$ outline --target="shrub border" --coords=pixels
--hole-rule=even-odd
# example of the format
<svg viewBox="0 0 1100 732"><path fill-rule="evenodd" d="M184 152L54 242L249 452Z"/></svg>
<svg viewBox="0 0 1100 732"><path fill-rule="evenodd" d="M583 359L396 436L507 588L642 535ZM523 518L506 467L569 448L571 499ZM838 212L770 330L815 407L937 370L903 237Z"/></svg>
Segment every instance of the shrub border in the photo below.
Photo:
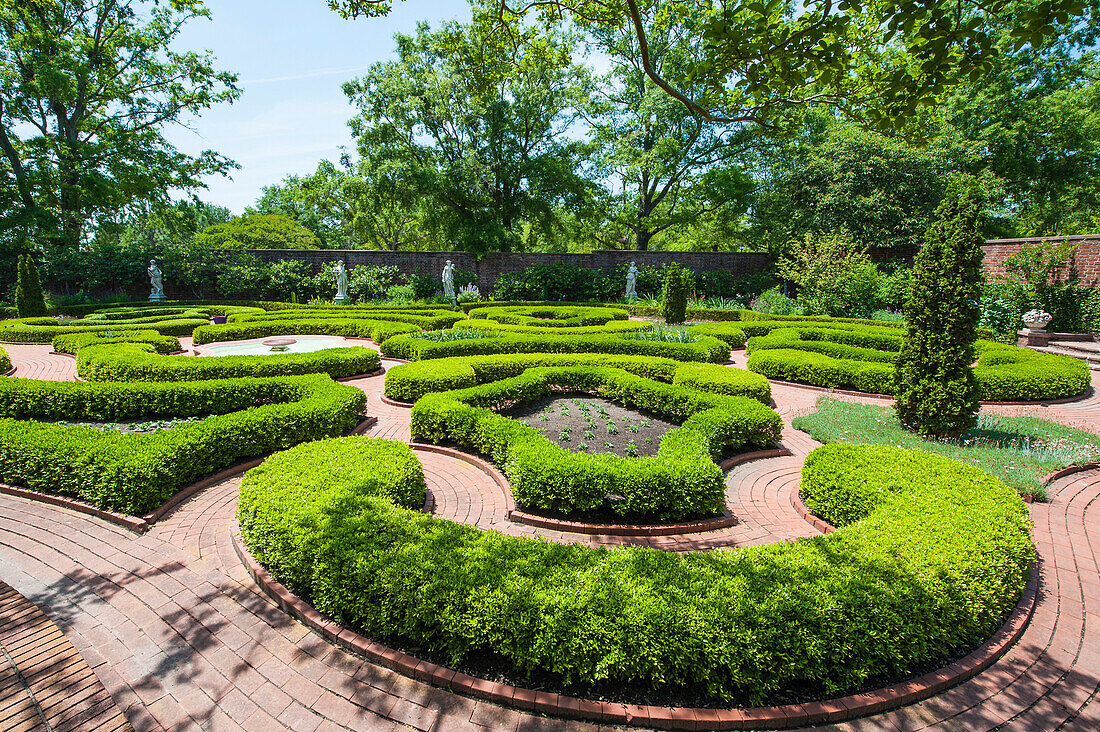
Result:
<svg viewBox="0 0 1100 732"><path fill-rule="evenodd" d="M1022 596L1005 621L986 642L966 656L945 667L895 685L863 693L807 703L755 708L698 708L634 705L590 700L527 689L476 678L424 660L369 639L326 618L270 575L251 554L238 533L233 533L232 542L239 559L260 590L281 609L327 641L410 678L507 707L573 719L675 730L779 729L838 722L889 710L923 700L977 675L998 660L1019 640L1031 619L1037 599L1039 581L1037 567L1033 562Z"/></svg>

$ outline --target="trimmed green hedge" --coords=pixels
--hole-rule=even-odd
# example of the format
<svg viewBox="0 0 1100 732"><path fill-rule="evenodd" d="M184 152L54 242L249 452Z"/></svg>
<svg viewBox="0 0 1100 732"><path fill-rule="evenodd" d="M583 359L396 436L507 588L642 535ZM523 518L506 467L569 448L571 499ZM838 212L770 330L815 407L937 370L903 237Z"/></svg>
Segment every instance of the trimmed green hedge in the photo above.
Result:
<svg viewBox="0 0 1100 732"><path fill-rule="evenodd" d="M289 320L365 320L409 323L425 330L434 330L450 327L456 323L465 320L462 314L447 310L421 309L393 310L371 310L349 311L343 308L327 309L305 309L284 310L252 314L231 315L228 319L229 323L282 321Z"/></svg>
<svg viewBox="0 0 1100 732"><path fill-rule="evenodd" d="M29 324L24 322L8 321L0 322L0 342L40 344L50 344L56 336L69 334L84 333L119 332L136 330L147 331L151 330L165 336L189 336L196 328L206 325L209 321L204 319L174 319L150 322L138 322L112 321L108 324L96 325L57 325L55 320L52 325Z"/></svg>
<svg viewBox="0 0 1100 732"><path fill-rule="evenodd" d="M182 350L178 338L171 336L163 336L154 331L133 330L135 331L66 334L57 336L53 339L52 346L55 352L74 355L82 348L87 346L123 343L143 343L152 345L156 353L167 354Z"/></svg>
<svg viewBox="0 0 1100 732"><path fill-rule="evenodd" d="M729 347L716 338L702 337L690 344L635 340L627 339L615 334L580 335L499 333L489 337L440 342L404 335L396 336L381 344L382 356L413 361L462 356L487 355L506 353L598 353L625 355L642 355L686 361L722 362L728 359Z"/></svg>
<svg viewBox="0 0 1100 732"><path fill-rule="evenodd" d="M347 319L307 318L303 319L279 319L267 321L253 321L220 325L206 325L195 329L192 335L194 345L223 341L242 340L280 335L330 335L365 338L370 339L380 344L399 334L417 332L421 329L412 324L390 321L359 319Z"/></svg>
<svg viewBox="0 0 1100 732"><path fill-rule="evenodd" d="M759 704L777 690L834 693L852 690L877 677L912 672L986 639L1019 598L1033 557L1027 508L1011 489L978 470L936 456L888 448L840 445L818 448L806 463L802 487L807 501L844 528L806 540L736 550L681 554L637 547L607 549L504 536L397 507L390 497L412 494L419 482L402 445L384 451L339 449L340 460L325 461L321 445L294 448L244 477L238 511L242 536L259 561L325 615L379 639L405 639L444 653L456 664L476 653L493 652L519 672L550 672L576 682L641 683L655 687L696 689L718 699L742 698ZM344 481L344 471L365 478Z"/></svg>
<svg viewBox="0 0 1100 732"><path fill-rule="evenodd" d="M818 353L791 349L761 350L749 356L747 364L749 369L768 378L825 387L850 389L877 394L892 394L894 387L894 368L892 364L873 361L861 361L835 358Z"/></svg>
<svg viewBox="0 0 1100 732"><path fill-rule="evenodd" d="M614 333L631 332L645 330L652 328L652 324L646 321L613 320L603 325L575 326L560 326L549 329L543 326L506 324L487 319L471 319L456 323L453 327L457 329L526 334L548 334L548 330L555 335L584 335Z"/></svg>
<svg viewBox="0 0 1100 732"><path fill-rule="evenodd" d="M511 354L449 358L414 362L391 367L385 375L385 393L389 398L412 403L425 394L469 387L520 375L529 368L563 366L597 366L620 369L648 379L673 383L717 394L752 397L765 404L771 403L770 386L765 378L752 372L714 364L701 364L641 356L620 356L601 354L578 353L574 354Z"/></svg>
<svg viewBox="0 0 1100 732"><path fill-rule="evenodd" d="M1027 349L985 341L978 341L978 361L973 371L981 388L981 399L986 400L1009 401L1031 401L1075 396L1083 393L1089 389L1091 382L1090 369L1085 361L1068 356L1042 353Z"/></svg>
<svg viewBox="0 0 1100 732"><path fill-rule="evenodd" d="M505 306L483 307L471 309L468 313L470 319L490 320L507 325L526 326L540 328L564 328L590 326L600 326L617 320L626 321L630 314L625 310L617 308L570 305L551 305L549 306Z"/></svg>
<svg viewBox="0 0 1100 732"><path fill-rule="evenodd" d="M3 348L0 348L0 375L5 374L12 370L13 366L9 356Z"/></svg>
<svg viewBox="0 0 1100 732"><path fill-rule="evenodd" d="M266 379L248 379L177 384L115 384L57 383L18 379L0 380L0 395L8 412L22 419L0 418L0 481L41 491L77 497L104 508L139 514L154 509L181 488L210 473L301 442L342 435L354 426L365 403L365 394L354 387L336 383L323 374ZM144 434L105 431L92 427L53 424L26 419L113 419L197 415L214 412L217 416L164 431ZM240 406L241 411L218 412Z"/></svg>
<svg viewBox="0 0 1100 732"><path fill-rule="evenodd" d="M664 521L720 512L724 504L725 478L713 460L727 448L737 449L747 445L765 445L779 440L783 425L777 413L753 399L712 394L639 377L622 370L596 367L543 367L528 369L522 375L460 390L422 396L412 409L411 431L414 439L431 443L454 442L488 456L508 477L517 505L570 513L582 513L607 508L621 515L647 516ZM609 454L574 453L554 444L533 428L489 410L489 406L537 400L557 389L589 392L634 407L649 410L685 423L662 438L657 456L650 458L624 458Z"/></svg>
<svg viewBox="0 0 1100 732"><path fill-rule="evenodd" d="M318 350L313 352L249 356L216 356L204 357L159 355L149 344L91 346L81 349L77 355L77 374L86 381L113 381L168 382L249 377L266 377L324 373L335 379L339 379L375 371L380 367L380 357L377 351L359 346Z"/></svg>

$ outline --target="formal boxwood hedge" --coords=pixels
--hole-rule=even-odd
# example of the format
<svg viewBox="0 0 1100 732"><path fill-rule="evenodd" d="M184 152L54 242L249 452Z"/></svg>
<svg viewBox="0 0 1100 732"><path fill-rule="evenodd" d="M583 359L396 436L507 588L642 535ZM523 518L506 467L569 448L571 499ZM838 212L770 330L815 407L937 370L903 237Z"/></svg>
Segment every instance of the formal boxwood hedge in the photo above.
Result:
<svg viewBox="0 0 1100 732"><path fill-rule="evenodd" d="M387 321L407 323L426 330L433 330L450 327L457 322L465 320L464 315L448 310L424 309L390 310L377 309L350 311L343 308L319 309L303 309L285 310L257 313L245 313L229 316L228 323L313 319L320 320L358 320Z"/></svg>
<svg viewBox="0 0 1100 732"><path fill-rule="evenodd" d="M494 333L492 337L467 339L440 342L403 335L396 336L381 344L382 356L413 361L452 357L509 353L599 353L625 355L642 355L686 361L722 362L728 359L729 347L717 338L703 337L692 343L670 343L627 339L618 334L564 335L556 333L539 334Z"/></svg>
<svg viewBox="0 0 1100 732"><path fill-rule="evenodd" d="M799 327L774 329L768 335L751 337L747 343L749 369L767 377L831 388L846 388L881 394L894 394L894 364L900 344L900 337L857 327L844 329ZM1084 393L1090 387L1090 373L1086 362L1072 357L1050 354L987 341L978 341L978 358L974 373L980 388L980 398L986 401L1028 401L1071 397Z"/></svg>
<svg viewBox="0 0 1100 732"><path fill-rule="evenodd" d="M3 348L0 348L0 375L8 373L12 370L13 366L9 356Z"/></svg>
<svg viewBox="0 0 1100 732"><path fill-rule="evenodd" d="M310 352L249 356L220 356L216 357L168 356L156 353L152 344L132 344L89 346L81 349L77 355L77 374L86 381L183 381L248 377L264 377L324 373L335 379L345 378L375 371L380 367L380 357L377 351L359 346L327 349Z"/></svg>
<svg viewBox="0 0 1100 732"><path fill-rule="evenodd" d="M532 325L513 325L485 319L469 319L454 324L454 328L487 332L498 332L528 334L547 334L549 329L554 335L586 335L606 333L618 333L640 331L652 328L652 323L645 321L612 320L602 325L574 326L561 326L548 329L544 326Z"/></svg>
<svg viewBox="0 0 1100 732"><path fill-rule="evenodd" d="M19 379L0 379L0 402L10 417L0 418L0 481L32 489L77 497L104 508L139 514L156 508L178 490L205 475L234 464L303 442L344 434L355 425L366 400L363 392L351 386L336 383L323 374L265 379L245 379L174 384L58 383ZM153 433L126 433L87 426L56 424L35 420L93 420L158 418L215 414L204 420ZM240 411L223 412L238 406Z"/></svg>
<svg viewBox="0 0 1100 732"><path fill-rule="evenodd" d="M496 306L471 309L468 314L471 319L489 320L508 325L531 326L542 328L561 328L604 325L615 320L627 320L630 314L625 310L617 308L570 305L544 305L542 306Z"/></svg>
<svg viewBox="0 0 1100 732"><path fill-rule="evenodd" d="M575 354L509 354L490 356L461 357L414 362L391 367L385 374L385 393L389 398L412 403L425 394L469 387L516 376L530 368L554 366L598 366L621 369L645 378L682 385L704 391L731 396L747 396L767 404L771 402L770 386L766 379L758 374L715 364L686 363L676 360L638 356L621 356L602 354L579 353Z"/></svg>
<svg viewBox="0 0 1100 732"><path fill-rule="evenodd" d="M779 440L783 425L777 413L753 399L712 394L639 377L624 370L586 366L530 368L519 376L464 389L422 396L412 409L411 431L414 439L432 443L453 442L488 456L508 477L517 505L567 513L583 513L606 509L621 515L643 516L664 521L720 512L724 504L724 474L714 461L725 449L737 449L749 445L762 446ZM655 412L684 425L663 435L655 458L625 458L606 453L596 454L574 453L554 444L533 428L489 410L493 407L536 400L559 390L590 392L626 405Z"/></svg>
<svg viewBox="0 0 1100 732"><path fill-rule="evenodd" d="M240 322L221 325L204 325L195 329L192 335L194 345L223 341L242 340L280 335L333 335L337 336L367 338L380 344L399 334L416 332L421 329L416 325L401 322L367 319L308 318L302 319L282 319Z"/></svg>
<svg viewBox="0 0 1100 732"><path fill-rule="evenodd" d="M420 480L404 448L335 450L340 460L325 460L323 444L297 447L244 477L238 513L242 536L259 562L324 614L379 639L405 639L446 655L453 663L489 651L519 672L551 672L574 682L638 683L663 688L691 687L715 697L760 703L777 690L834 693L855 689L870 679L916 671L987 638L1018 600L1033 556L1027 509L1013 490L979 470L928 453L870 446L830 445L813 452L804 469L802 488L807 502L843 528L811 539L735 550L680 554L639 547L597 548L485 532L396 506L395 499L414 504ZM345 470L363 479L344 480Z"/></svg>
<svg viewBox="0 0 1100 732"><path fill-rule="evenodd" d="M155 331L134 330L115 332L111 331L57 335L53 340L52 347L55 352L74 355L82 348L87 346L123 343L143 343L151 345L156 353L167 354L182 350L178 338L171 336L163 336Z"/></svg>
<svg viewBox="0 0 1100 732"><path fill-rule="evenodd" d="M52 324L11 321L0 322L0 342L39 344L49 344L59 335L82 333L118 332L134 330L153 331L166 336L190 336L193 330L208 323L208 319L177 318L150 322L118 321L94 325L58 325L56 320L48 319Z"/></svg>

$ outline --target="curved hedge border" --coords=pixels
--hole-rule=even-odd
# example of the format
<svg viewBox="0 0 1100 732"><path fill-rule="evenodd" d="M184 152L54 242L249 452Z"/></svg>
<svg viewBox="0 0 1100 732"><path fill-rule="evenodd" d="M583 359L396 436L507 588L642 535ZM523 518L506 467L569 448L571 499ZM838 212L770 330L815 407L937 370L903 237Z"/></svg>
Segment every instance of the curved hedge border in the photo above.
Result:
<svg viewBox="0 0 1100 732"><path fill-rule="evenodd" d="M730 396L748 396L769 405L771 399L770 385L764 377L748 371L713 364L689 363L667 359L642 356L619 356L603 354L579 353L575 354L509 354L450 358L413 362L392 367L386 372L384 394L391 399L411 404L427 393L450 391L517 376L530 368L564 366L597 366L620 369L648 379L673 383L703 391Z"/></svg>
<svg viewBox="0 0 1100 732"><path fill-rule="evenodd" d="M415 471L391 473L389 451L381 458L348 449L344 461L325 461L321 444L299 447L273 458L271 469L249 471L243 482L238 512L243 539L259 562L328 617L379 638L403 638L445 652L454 664L475 653L493 651L520 672L549 671L574 681L691 686L719 699L742 695L756 702L784 687L833 693L857 687L875 676L901 674L986 638L1021 595L1032 556L1027 509L1013 490L978 470L928 453L870 446L830 445L812 452L802 474L805 497L844 527L824 537L744 549L683 555L636 547L605 549L503 536L400 508L388 497L406 495L417 482ZM360 488L341 479L344 469L382 478Z"/></svg>
<svg viewBox="0 0 1100 732"><path fill-rule="evenodd" d="M498 333L490 337L440 342L401 335L392 338L381 344L382 356L412 361L467 356L509 353L598 353L622 355L641 355L679 360L723 363L729 356L729 347L718 339L703 336L693 343L671 343L628 339L614 334L579 335Z"/></svg>
<svg viewBox="0 0 1100 732"><path fill-rule="evenodd" d="M341 307L334 309L300 309L231 315L228 319L228 323L261 322L314 319L319 320L364 320L402 322L417 326L425 330L434 330L446 328L465 319L462 314L447 310L423 309L391 310L371 310L349 311Z"/></svg>
<svg viewBox="0 0 1100 732"><path fill-rule="evenodd" d="M204 319L174 319L149 322L139 322L113 321L109 324L97 325L38 325L12 321L0 322L0 341L14 343L41 344L50 344L56 336L78 333L88 333L117 332L140 330L145 331L151 330L165 336L188 336L198 327L206 325L209 321Z"/></svg>
<svg viewBox="0 0 1100 732"><path fill-rule="evenodd" d="M652 328L652 324L646 321L613 320L603 325L575 326L562 326L551 328L532 325L514 325L501 323L494 320L480 319L472 319L456 323L453 327L459 329L527 334L543 334L552 333L556 335L583 335L630 332L645 330Z"/></svg>
<svg viewBox="0 0 1100 732"><path fill-rule="evenodd" d="M569 513L583 513L606 508L618 514L653 517L661 521L677 520L721 512L724 504L725 476L715 461L726 448L737 449L747 444L762 446L779 440L783 426L778 414L754 399L712 394L639 377L622 370L596 367L541 367L526 370L522 375L461 390L426 395L416 402L411 415L412 438L429 443L454 442L488 456L508 477L517 506ZM656 457L627 459L606 453L592 454L576 453L557 446L533 428L489 410L491 406L535 400L561 389L593 393L623 404L653 411L684 423L662 437Z"/></svg>
<svg viewBox="0 0 1100 732"><path fill-rule="evenodd" d="M878 334L861 329L786 328L773 330L768 336L750 338L748 342L748 368L766 377L830 388L850 388L870 393L894 394L894 362L901 338L897 336ZM1091 379L1087 363L1073 357L1041 353L1027 349L985 341L978 341L978 361L973 371L981 389L980 399L987 401L1035 401L1076 396L1088 391Z"/></svg>
<svg viewBox="0 0 1100 732"><path fill-rule="evenodd" d="M133 384L52 382L21 379L0 379L0 453L0 481L34 490L76 497L103 508L139 514L157 507L172 494L202 476L234 464L303 442L344 434L354 426L365 403L365 394L357 388L336 383L323 374L269 379L243 379L180 383ZM156 433L122 433L87 427L31 421L27 418L109 420L213 414L218 416Z"/></svg>
<svg viewBox="0 0 1100 732"><path fill-rule="evenodd" d="M203 325L194 329L192 336L195 345L224 341L243 340L280 335L330 335L365 338L380 344L399 334L417 332L421 329L413 324L391 321L364 319L348 319L304 318L300 319L281 319L239 322L222 325Z"/></svg>
<svg viewBox="0 0 1100 732"><path fill-rule="evenodd" d="M88 346L124 343L142 343L151 345L156 352L162 354L167 354L180 351L181 347L179 340L173 336L163 336L155 331L136 330L118 333L109 331L98 333L83 333L59 335L53 339L52 346L55 352L75 355L80 349Z"/></svg>
<svg viewBox="0 0 1100 732"><path fill-rule="evenodd" d="M0 375L4 375L13 370L13 366L9 356L3 348L0 348Z"/></svg>
<svg viewBox="0 0 1100 732"><path fill-rule="evenodd" d="M113 381L167 382L250 377L266 377L324 373L336 380L375 371L380 367L380 357L377 351L359 346L325 349L306 353L241 356L198 357L177 355L172 356L155 353L152 344L133 344L89 346L77 352L77 374L87 381Z"/></svg>
<svg viewBox="0 0 1100 732"><path fill-rule="evenodd" d="M572 305L532 306L501 306L475 308L468 312L468 318L494 321L502 324L543 328L560 328L590 326L600 326L617 320L626 321L630 314L625 310L616 308Z"/></svg>

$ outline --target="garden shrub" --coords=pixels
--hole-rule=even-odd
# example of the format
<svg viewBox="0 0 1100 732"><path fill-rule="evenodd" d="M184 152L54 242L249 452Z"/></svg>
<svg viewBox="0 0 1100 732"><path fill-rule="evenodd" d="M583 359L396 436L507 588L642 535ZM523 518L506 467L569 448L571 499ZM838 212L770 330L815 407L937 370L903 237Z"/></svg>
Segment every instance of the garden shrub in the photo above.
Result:
<svg viewBox="0 0 1100 732"><path fill-rule="evenodd" d="M3 348L0 348L0 375L6 374L12 370L13 366L9 356Z"/></svg>
<svg viewBox="0 0 1100 732"><path fill-rule="evenodd" d="M160 355L151 344L91 345L77 352L77 374L87 381L132 381L169 382L250 377L265 377L324 373L336 380L375 371L380 367L380 357L377 351L359 346L325 349L311 352L248 356L217 356L201 357Z"/></svg>
<svg viewBox="0 0 1100 732"><path fill-rule="evenodd" d="M687 363L679 366L673 376L672 384L710 393L749 397L766 404L771 403L771 390L767 379L750 371L713 364Z"/></svg>
<svg viewBox="0 0 1100 732"><path fill-rule="evenodd" d="M477 308L468 311L468 317L472 319L491 320L502 324L530 326L544 328L556 328L586 326L601 326L614 321L626 321L629 316L628 311L616 308L581 306L494 306Z"/></svg>
<svg viewBox="0 0 1100 732"><path fill-rule="evenodd" d="M941 437L966 432L976 424L981 388L971 368L974 358L980 314L982 249L984 238L980 232L984 201L977 180L968 177L952 179L913 265L912 294L905 307L906 334L896 365L896 411L901 425L922 435Z"/></svg>
<svg viewBox="0 0 1100 732"><path fill-rule="evenodd" d="M19 257L17 268L17 281L15 293L15 302L17 314L19 318L45 316L46 310L44 295L36 265L30 254L24 254Z"/></svg>
<svg viewBox="0 0 1100 732"><path fill-rule="evenodd" d="M802 486L805 499L843 528L811 539L735 550L680 554L639 547L599 548L501 535L399 507L387 496L412 494L418 482L402 446L380 453L340 448L341 461L324 461L321 447L300 447L245 475L238 510L242 536L258 561L327 616L380 640L397 639L438 650L455 665L476 654L493 653L518 673L552 673L569 682L637 683L660 689L690 689L724 701L738 697L758 705L780 690L832 694L850 691L874 679L922 670L987 638L1020 597L1033 556L1027 508L1012 489L976 469L932 455L889 448L839 445L819 448L807 460ZM364 482L342 480L342 470L364 476Z"/></svg>
<svg viewBox="0 0 1100 732"><path fill-rule="evenodd" d="M143 343L152 345L156 353L165 354L176 352L182 350L178 338L171 336L163 336L155 331L134 330L130 331L116 332L110 331L59 335L53 338L52 347L55 352L74 355L82 348L87 346L123 343Z"/></svg>
<svg viewBox="0 0 1100 732"><path fill-rule="evenodd" d="M725 449L737 449L747 445L765 445L778 440L783 427L778 414L753 399L712 394L642 378L621 370L595 367L531 368L519 376L455 391L427 395L418 400L412 410L412 436L417 440L434 443L452 441L487 455L508 477L517 505L567 513L584 513L606 508L618 514L644 516L664 521L720 512L724 503L724 476L714 461ZM554 388L593 393L628 406L649 410L685 423L664 435L656 458L623 458L608 454L574 453L556 445L532 428L491 411L486 407L536 400L551 393Z"/></svg>
<svg viewBox="0 0 1100 732"><path fill-rule="evenodd" d="M666 324L681 324L685 321L688 295L691 288L689 283L691 275L690 271L681 269L677 263L670 263L666 269L664 279L662 295L662 315Z"/></svg>
<svg viewBox="0 0 1100 732"><path fill-rule="evenodd" d="M302 442L342 435L355 426L366 396L356 387L338 384L323 374L275 378L156 384L46 382L21 379L0 379L0 402L7 413L20 419L0 418L0 481L34 490L77 497L102 508L140 514L156 508L179 489L212 472ZM87 426L53 424L32 419L139 419L149 417L195 416L216 414L208 419L153 433L124 433ZM222 409L242 408L219 415Z"/></svg>
<svg viewBox="0 0 1100 732"><path fill-rule="evenodd" d="M312 318L307 316L301 319L283 319L248 321L218 325L205 325L195 328L192 334L194 345L200 345L222 341L243 340L280 335L329 335L370 339L379 344L396 335L420 331L418 326L406 323L382 320L355 318L344 319L334 318Z"/></svg>
<svg viewBox="0 0 1100 732"><path fill-rule="evenodd" d="M549 332L562 335L589 335L603 333L623 333L648 330L653 326L645 321L613 320L603 325L579 326L560 326L548 328L544 326L530 325L514 325L501 323L494 320L471 319L458 322L453 325L454 329L473 330L487 332L498 332L528 334L545 334Z"/></svg>
<svg viewBox="0 0 1100 732"><path fill-rule="evenodd" d="M94 325L73 324L61 325L49 318L51 324L41 323L28 323L9 320L0 322L0 342L40 344L50 344L56 336L77 333L96 333L140 330L145 331L155 331L164 336L189 336L197 328L208 324L208 318L177 318L148 322L144 318L131 321L112 321Z"/></svg>

